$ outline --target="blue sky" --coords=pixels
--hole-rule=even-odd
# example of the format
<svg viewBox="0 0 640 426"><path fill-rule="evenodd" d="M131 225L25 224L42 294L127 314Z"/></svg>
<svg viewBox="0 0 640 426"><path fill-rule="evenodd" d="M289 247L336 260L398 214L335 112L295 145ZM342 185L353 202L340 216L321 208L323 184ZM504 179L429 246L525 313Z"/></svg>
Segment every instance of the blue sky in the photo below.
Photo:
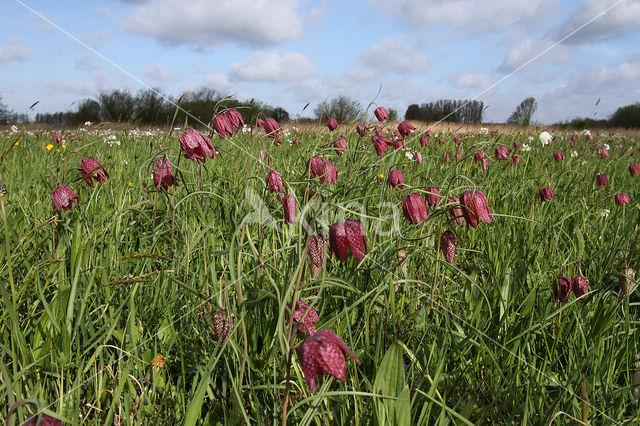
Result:
<svg viewBox="0 0 640 426"><path fill-rule="evenodd" d="M133 92L146 87L160 88L164 94L175 95L204 86L243 99L254 98L272 105L285 107L293 117L310 103L303 116L312 116L315 104L342 94L368 105L382 88L375 102L404 114L408 105L442 99L479 99L486 104L485 121L503 122L523 99L532 95L538 100L537 123L551 123L579 116L606 118L619 106L640 102L640 0L590 0L582 1L536 0L445 1L427 0L309 1L281 0L94 0L74 1L4 0L0 29L0 93L5 104L20 114L37 100L36 113L73 109L75 100L96 96L100 91L123 87ZM560 43L556 43L589 21L594 20ZM31 8L59 27L50 25ZM549 47L545 54L523 66ZM122 72L103 58L127 71Z"/></svg>

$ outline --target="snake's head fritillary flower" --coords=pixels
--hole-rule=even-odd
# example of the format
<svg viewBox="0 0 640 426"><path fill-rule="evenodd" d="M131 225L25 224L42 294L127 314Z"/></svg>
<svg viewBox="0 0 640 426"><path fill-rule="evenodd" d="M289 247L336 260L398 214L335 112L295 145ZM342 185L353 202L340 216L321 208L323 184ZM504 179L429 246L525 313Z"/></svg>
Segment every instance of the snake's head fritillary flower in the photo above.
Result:
<svg viewBox="0 0 640 426"><path fill-rule="evenodd" d="M400 185L401 188L404 183L404 177L403 173L399 170L391 170L389 173L387 183L388 181L388 185L394 188Z"/></svg>
<svg viewBox="0 0 640 426"><path fill-rule="evenodd" d="M545 131L543 131L539 136L539 138L543 146L550 146L552 143L552 139L553 139L552 135Z"/></svg>
<svg viewBox="0 0 640 426"><path fill-rule="evenodd" d="M213 327L214 335L215 339L223 343L225 342L233 328L234 322L234 316L225 309L219 309L214 313L213 318Z"/></svg>
<svg viewBox="0 0 640 426"><path fill-rule="evenodd" d="M640 166L636 163L632 163L629 167L629 171L631 176L634 177L632 176L640 175Z"/></svg>
<svg viewBox="0 0 640 426"><path fill-rule="evenodd" d="M420 165L424 164L423 163L423 156L421 152L420 151L416 151L414 155L416 159L416 162Z"/></svg>
<svg viewBox="0 0 640 426"><path fill-rule="evenodd" d="M542 202L549 201L554 197L554 195L551 188L549 187L545 187L539 190L539 196Z"/></svg>
<svg viewBox="0 0 640 426"><path fill-rule="evenodd" d="M568 300L572 290L572 281L568 277L564 276L560 276L557 280L554 281L552 291L553 289L553 294L554 300L564 303Z"/></svg>
<svg viewBox="0 0 640 426"><path fill-rule="evenodd" d="M450 160L450 156L449 154L445 154L444 159L445 163L448 163Z"/></svg>
<svg viewBox="0 0 640 426"><path fill-rule="evenodd" d="M276 138L279 134L281 130L280 126L276 120L272 118L268 118L263 122L263 127L265 131L269 137Z"/></svg>
<svg viewBox="0 0 640 426"><path fill-rule="evenodd" d="M82 160L78 167L81 176L84 181L88 184L90 188L93 188L93 184L92 179L99 182L104 184L110 176L102 166L94 159L90 157L87 157Z"/></svg>
<svg viewBox="0 0 640 426"><path fill-rule="evenodd" d="M336 152L338 155L342 155L344 150L348 148L347 145L346 141L344 137L341 137L334 142L333 147L336 148Z"/></svg>
<svg viewBox="0 0 640 426"><path fill-rule="evenodd" d="M77 196L69 186L64 185L57 188L51 193L51 198L54 205L58 212L61 212L63 209L67 211L71 211L73 203L77 205L79 204Z"/></svg>
<svg viewBox="0 0 640 426"><path fill-rule="evenodd" d="M445 259L448 263L452 264L455 258L457 249L457 237L450 229L441 234L440 245L445 257Z"/></svg>
<svg viewBox="0 0 640 426"><path fill-rule="evenodd" d="M463 216L468 226L475 228L478 226L478 219L488 224L495 219L490 210L484 192L479 190L470 190L462 193L460 197L460 201L462 205L462 210Z"/></svg>
<svg viewBox="0 0 640 426"><path fill-rule="evenodd" d="M423 136L420 138L420 142L421 146L425 147L429 145L429 138L425 136Z"/></svg>
<svg viewBox="0 0 640 426"><path fill-rule="evenodd" d="M264 127L264 120L260 118L257 118L256 121L256 126L259 127Z"/></svg>
<svg viewBox="0 0 640 426"><path fill-rule="evenodd" d="M201 134L196 129L189 129L180 136L180 146L186 158L195 162L200 161L204 163L207 157L213 159L215 155L215 149L209 137Z"/></svg>
<svg viewBox="0 0 640 426"><path fill-rule="evenodd" d="M63 138L61 134L55 134L54 137L54 141L55 143L59 143L62 142Z"/></svg>
<svg viewBox="0 0 640 426"><path fill-rule="evenodd" d="M385 108L381 106L374 110L374 114L378 120L380 122L381 122L389 118L389 114Z"/></svg>
<svg viewBox="0 0 640 426"><path fill-rule="evenodd" d="M516 164L520 163L522 160L521 156L515 155L513 157L512 155L511 163L515 165Z"/></svg>
<svg viewBox="0 0 640 426"><path fill-rule="evenodd" d="M494 152L496 160L504 160L508 159L508 148L504 145L499 146L501 147L496 148L495 152Z"/></svg>
<svg viewBox="0 0 640 426"><path fill-rule="evenodd" d="M589 289L589 280L584 277L579 275L573 278L572 284L572 288L573 292L576 297L580 297L588 293Z"/></svg>
<svg viewBox="0 0 640 426"><path fill-rule="evenodd" d="M628 266L624 266L620 271L619 284L620 282L620 291L624 294L629 294L632 290L634 286L635 280L635 270Z"/></svg>
<svg viewBox="0 0 640 426"><path fill-rule="evenodd" d="M241 113L234 108L230 108L225 112L225 116L232 127L235 132L245 124L242 116Z"/></svg>
<svg viewBox="0 0 640 426"><path fill-rule="evenodd" d="M284 194L281 198L281 202L283 207L285 224L291 224L295 222L296 218L296 200L294 196L289 194Z"/></svg>
<svg viewBox="0 0 640 426"><path fill-rule="evenodd" d="M440 192L438 187L430 187L426 188L426 198L427 204L431 207L433 207L437 205L441 198L439 195L439 191Z"/></svg>
<svg viewBox="0 0 640 426"><path fill-rule="evenodd" d="M486 158L486 156L485 152L481 149L480 149L476 151L474 155L474 161L477 165L477 163L481 163L484 158Z"/></svg>
<svg viewBox="0 0 640 426"><path fill-rule="evenodd" d="M169 186L175 186L176 182L175 178L172 172L172 168L170 163L168 159L158 158L155 162L156 168L153 173L153 177L156 188L163 188L166 192Z"/></svg>
<svg viewBox="0 0 640 426"><path fill-rule="evenodd" d="M604 159L609 157L610 155L608 149L604 148L600 148L599 151L599 153L600 159Z"/></svg>
<svg viewBox="0 0 640 426"><path fill-rule="evenodd" d="M617 206L622 206L630 203L630 199L628 195L628 194L623 192L623 193L616 194L614 197L614 200Z"/></svg>
<svg viewBox="0 0 640 426"><path fill-rule="evenodd" d="M267 175L266 179L267 181L270 192L274 193L278 193L282 191L284 184L284 182L280 172L274 169L272 169Z"/></svg>
<svg viewBox="0 0 640 426"><path fill-rule="evenodd" d="M294 325L296 326L297 330L305 334L311 334L316 332L314 323L319 321L317 310L304 301L297 300L295 304L295 309L293 309L293 313ZM291 304L289 304L288 309L285 313L285 320L288 324L290 322L290 318L288 310L291 310Z"/></svg>
<svg viewBox="0 0 640 426"><path fill-rule="evenodd" d="M322 162L319 166L319 171L318 175L320 175L320 183L326 183L330 185L336 182L338 173L341 171L335 167L333 162L327 160Z"/></svg>
<svg viewBox="0 0 640 426"><path fill-rule="evenodd" d="M368 130L364 123L359 123L356 128L356 132L362 137L366 136L366 135L368 132Z"/></svg>
<svg viewBox="0 0 640 426"><path fill-rule="evenodd" d="M424 220L428 217L428 210L425 201L419 193L413 193L402 197L402 203L403 213L406 219L410 222L414 224L418 224Z"/></svg>
<svg viewBox="0 0 640 426"><path fill-rule="evenodd" d="M447 206L450 206L449 212L450 216L458 225L462 226L465 222L463 212L461 207L456 206L460 204L460 200L454 196L450 196L447 201Z"/></svg>
<svg viewBox="0 0 640 426"><path fill-rule="evenodd" d="M372 140L376 153L379 157L380 158L382 158L383 154L384 153L388 151L388 148L391 143L392 142L383 137L378 135L373 135Z"/></svg>
<svg viewBox="0 0 640 426"><path fill-rule="evenodd" d="M367 240L365 228L360 221L352 220L348 220L344 222L340 221L329 226L330 246L331 250L342 262L346 261L349 248L357 260L361 261L367 252Z"/></svg>
<svg viewBox="0 0 640 426"><path fill-rule="evenodd" d="M403 137L407 137L411 136L412 131L415 130L415 127L411 125L408 121L402 121L398 126L398 131Z"/></svg>
<svg viewBox="0 0 640 426"><path fill-rule="evenodd" d="M328 119L327 123L326 123L329 130L332 131L338 127L338 122L334 117Z"/></svg>
<svg viewBox="0 0 640 426"><path fill-rule="evenodd" d="M308 162L307 164L311 178L315 178L317 176L322 174L321 169L322 171L322 165L324 161L321 157L315 156L313 156Z"/></svg>
<svg viewBox="0 0 640 426"><path fill-rule="evenodd" d="M212 126L215 131L222 140L227 136L233 136L234 128L232 124L226 114L221 114L213 118L212 122Z"/></svg>
<svg viewBox="0 0 640 426"><path fill-rule="evenodd" d="M405 148L405 142L403 138L397 138L393 141L393 145L394 149L400 150Z"/></svg>
<svg viewBox="0 0 640 426"><path fill-rule="evenodd" d="M578 137L578 136L574 134L571 138L571 142L574 143L577 141Z"/></svg>
<svg viewBox="0 0 640 426"><path fill-rule="evenodd" d="M557 161L563 161L564 159L563 153L560 151L555 151L553 155L556 162Z"/></svg>
<svg viewBox="0 0 640 426"><path fill-rule="evenodd" d="M310 235L308 243L308 250L310 258L310 266L312 278L316 278L322 270L325 261L326 241L325 237L321 235Z"/></svg>
<svg viewBox="0 0 640 426"><path fill-rule="evenodd" d="M343 382L346 380L346 359L345 354L351 356L360 366L360 361L356 356L340 338L331 330L327 329L323 329L306 337L303 342L295 348L306 382L311 392L315 394L317 378L327 373L339 380Z"/></svg>
<svg viewBox="0 0 640 426"><path fill-rule="evenodd" d="M514 149L520 149L521 145L522 144L518 141L515 141L513 144Z"/></svg>
<svg viewBox="0 0 640 426"><path fill-rule="evenodd" d="M607 186L609 185L609 181L607 175L605 174L598 174L596 178L596 182L597 186Z"/></svg>

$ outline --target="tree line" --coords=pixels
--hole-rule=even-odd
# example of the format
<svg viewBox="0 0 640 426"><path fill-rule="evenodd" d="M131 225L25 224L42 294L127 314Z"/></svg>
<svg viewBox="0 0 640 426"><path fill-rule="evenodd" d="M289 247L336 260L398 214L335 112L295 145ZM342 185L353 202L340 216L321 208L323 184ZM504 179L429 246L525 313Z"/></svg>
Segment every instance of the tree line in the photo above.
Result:
<svg viewBox="0 0 640 426"><path fill-rule="evenodd" d="M177 125L186 122L200 122L208 124L211 120L214 113L229 108L237 108L242 114L246 123L254 123L259 114L281 121L289 121L289 114L284 108L271 106L253 99L247 102L223 96L212 88L201 88L194 91L187 91L177 98L163 95L158 89L141 89L135 95L126 90L117 89L102 92L95 98L86 98L78 102L76 110L61 112L36 114L34 122L44 124L62 126L75 126L88 122L129 122L150 125L165 125L174 121Z"/></svg>
<svg viewBox="0 0 640 426"><path fill-rule="evenodd" d="M469 124L481 123L484 110L484 102L473 100L460 100L442 99L436 101L420 104L413 104L409 105L405 113L405 119L429 122L442 121L455 122Z"/></svg>
<svg viewBox="0 0 640 426"><path fill-rule="evenodd" d="M584 117L578 117L568 121L556 123L554 124L562 128L581 129L588 129L600 127L636 128L640 128L640 103L636 103L620 107L607 119L601 119L597 120L592 118Z"/></svg>

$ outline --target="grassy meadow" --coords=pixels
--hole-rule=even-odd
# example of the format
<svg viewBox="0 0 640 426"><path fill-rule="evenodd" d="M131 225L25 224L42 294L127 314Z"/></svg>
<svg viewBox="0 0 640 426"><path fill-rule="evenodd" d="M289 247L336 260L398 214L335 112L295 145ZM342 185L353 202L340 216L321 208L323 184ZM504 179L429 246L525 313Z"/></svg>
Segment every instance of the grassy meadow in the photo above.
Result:
<svg viewBox="0 0 640 426"><path fill-rule="evenodd" d="M0 289L0 418L15 426L37 411L72 424L166 425L173 424L409 425L446 424L637 424L640 392L639 298L635 287L626 293L620 284L640 260L640 177L629 172L640 144L638 134L554 131L551 146L542 145L538 128L434 127L427 147L419 142L427 128L423 126L405 140L406 147L376 155L371 139L376 124L392 139L398 123L371 123L368 136L359 137L354 124L340 124L336 130L285 124L277 145L262 129L248 126L223 139L210 135L218 154L202 163L186 159L178 141L185 129L142 129L91 124L75 129L6 129L0 132L0 178L7 186L1 200ZM347 355L345 383L327 374L317 376L317 389L311 394L296 348L305 338L288 319L292 301L303 300L317 310L316 330L332 329L361 361L360 365ZM343 263L330 251L329 225L347 219L359 220L366 230L367 252L360 262L350 252ZM446 200L470 190L482 190L495 220L472 227L456 224ZM416 192L426 199L428 187L439 187L441 199L420 224L412 224L403 216L402 197ZM269 191L266 177L271 168L279 171L296 203L295 222L287 225L279 196ZM554 297L553 285L560 276L587 278L589 289L583 296ZM308 234L323 234L327 241L325 264L315 279L311 275ZM333 162L339 171L333 185L310 176L307 161L314 155ZM85 157L93 157L111 177L90 189L77 170ZM155 187L153 173L160 158L170 161L177 186ZM69 211L55 209L50 193L67 184L79 198ZM446 262L439 238L448 229L458 237L454 263ZM387 182L390 170L401 170L405 185L391 188ZM493 154L501 144L509 149L520 143L503 161ZM331 144L345 133L347 147L341 155ZM487 154L487 172L474 159L480 148ZM626 192L631 202L618 207L613 197ZM554 197L543 203L538 191L548 186ZM596 185L598 174L607 174L609 186ZM554 160L554 151L562 151L563 160ZM222 308L228 317L215 317Z"/></svg>

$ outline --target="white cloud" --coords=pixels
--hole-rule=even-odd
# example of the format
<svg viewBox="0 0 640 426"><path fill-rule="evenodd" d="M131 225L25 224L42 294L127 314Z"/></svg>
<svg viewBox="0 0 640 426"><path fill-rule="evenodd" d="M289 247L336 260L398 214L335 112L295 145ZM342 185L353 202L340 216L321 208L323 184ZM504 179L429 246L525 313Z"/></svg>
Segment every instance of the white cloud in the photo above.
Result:
<svg viewBox="0 0 640 426"><path fill-rule="evenodd" d="M78 70L92 72L98 69L98 67L94 60L94 56L90 53L80 53L80 54L76 55L75 60L75 68Z"/></svg>
<svg viewBox="0 0 640 426"><path fill-rule="evenodd" d="M445 24L460 32L468 34L476 34L480 32L490 32L506 28L518 23L526 23L538 21L542 17L555 12L557 0L494 0L490 2L478 0L369 0L386 16L394 16L416 28L423 29L438 25Z"/></svg>
<svg viewBox="0 0 640 426"><path fill-rule="evenodd" d="M31 52L27 47L22 44L22 39L18 37L13 37L9 42L6 47L0 45L0 64L9 62L14 61L24 62L30 59Z"/></svg>
<svg viewBox="0 0 640 426"><path fill-rule="evenodd" d="M543 122L555 122L580 116L584 117L597 114L597 118L605 118L619 107L637 102L640 97L640 87L629 83L640 81L640 62L626 62L611 68L599 65L593 65L583 70L572 78L569 82L557 85L539 99L539 108ZM602 100L596 108L595 104L598 99Z"/></svg>
<svg viewBox="0 0 640 426"><path fill-rule="evenodd" d="M473 74L470 72L466 71L464 72L460 72L455 74L449 78L449 82L454 86L461 89L484 89L488 88L491 84L491 76L487 73L483 73Z"/></svg>
<svg viewBox="0 0 640 426"><path fill-rule="evenodd" d="M389 71L402 74L416 74L421 73L427 70L429 65L426 56L422 50L412 47L406 44L403 36L397 36L384 39L378 43L369 47L361 53L361 57L365 64L372 68Z"/></svg>
<svg viewBox="0 0 640 426"><path fill-rule="evenodd" d="M150 64L142 69L143 74L147 77L158 82L164 82L175 81L180 78L180 74L172 71L168 69L159 63Z"/></svg>
<svg viewBox="0 0 640 426"><path fill-rule="evenodd" d="M572 56L568 48L560 44L556 45L550 41L546 40L524 40L511 48L504 56L502 63L498 69L503 72L507 73L511 73L531 60L531 64L538 63L542 61L557 64L566 64L572 60ZM542 54L546 49L550 49L543 54Z"/></svg>
<svg viewBox="0 0 640 426"><path fill-rule="evenodd" d="M552 31L556 38L561 38L569 34L587 22L599 15L610 7L614 6L611 10L600 16L568 38L565 43L576 44L594 42L612 39L627 35L640 28L640 0L628 0L621 2L614 0L585 0L583 4L575 8L566 21Z"/></svg>
<svg viewBox="0 0 640 426"><path fill-rule="evenodd" d="M280 55L276 50L267 50L265 51L257 51L242 61L233 63L231 67L230 76L234 79L242 81L258 81L281 82L287 82L309 78L315 74L317 69L316 64L300 53L291 51L287 51Z"/></svg>
<svg viewBox="0 0 640 426"><path fill-rule="evenodd" d="M125 25L126 29L133 33L152 36L164 44L174 45L181 44L193 44L201 46L212 46L231 41L239 44L263 46L276 44L300 37L304 31L295 0L219 0L212 2L205 0L192 0L186 4L184 0L155 0L149 3L136 7Z"/></svg>

